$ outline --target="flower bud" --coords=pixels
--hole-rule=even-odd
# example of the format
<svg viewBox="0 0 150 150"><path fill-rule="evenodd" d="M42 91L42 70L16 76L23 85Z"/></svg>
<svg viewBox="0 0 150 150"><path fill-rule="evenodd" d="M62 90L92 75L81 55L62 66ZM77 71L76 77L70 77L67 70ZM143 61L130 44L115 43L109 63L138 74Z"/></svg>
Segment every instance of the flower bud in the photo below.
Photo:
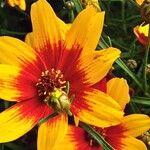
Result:
<svg viewBox="0 0 150 150"><path fill-rule="evenodd" d="M133 70L137 68L137 62L135 60L131 59L130 58L127 62L127 66L131 69Z"/></svg>
<svg viewBox="0 0 150 150"><path fill-rule="evenodd" d="M72 114L69 109L70 109L71 103L71 101L66 93L60 89L56 88L55 87L54 91L49 94L44 100L44 101L47 105L52 107L54 110L55 111L58 113L63 112L65 111L68 115L72 115Z"/></svg>
<svg viewBox="0 0 150 150"><path fill-rule="evenodd" d="M70 10L74 8L75 6L74 2L70 0L70 1L65 2L65 4L66 8Z"/></svg>

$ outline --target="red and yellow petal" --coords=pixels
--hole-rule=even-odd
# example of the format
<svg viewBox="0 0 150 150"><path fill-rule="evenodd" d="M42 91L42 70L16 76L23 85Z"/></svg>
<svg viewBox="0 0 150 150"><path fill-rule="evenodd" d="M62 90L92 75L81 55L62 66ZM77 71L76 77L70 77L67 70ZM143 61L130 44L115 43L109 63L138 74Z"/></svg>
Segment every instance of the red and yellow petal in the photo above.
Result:
<svg viewBox="0 0 150 150"><path fill-rule="evenodd" d="M121 108L118 103L109 96L106 94L98 90L94 89L89 89L83 93L82 94L81 92L79 97L76 96L72 103L71 110L72 112L79 120L95 126L102 127L106 127L120 123L121 120L123 116L123 111L122 113Z"/></svg>
<svg viewBox="0 0 150 150"><path fill-rule="evenodd" d="M119 57L120 53L119 49L113 48L112 47L110 48L96 52L90 55L88 55L74 63L74 67L72 64L72 66L69 70L67 67L66 71L64 67L64 73L67 80L70 81L71 85L70 90L75 91L73 90L77 90L81 88L85 85L87 86L91 86L95 84L105 77L110 69L111 69L113 62ZM76 82L76 81L80 81L81 82ZM69 65L69 62L68 63Z"/></svg>
<svg viewBox="0 0 150 150"><path fill-rule="evenodd" d="M29 63L33 63L36 59L37 56L34 50L28 45L20 40L17 39L12 37L3 36L1 37L0 38L0 63L8 64L17 66L24 65Z"/></svg>
<svg viewBox="0 0 150 150"><path fill-rule="evenodd" d="M124 134L128 136L132 136L136 137L141 135L142 134L146 131L150 129L150 119L147 115L141 114L130 114L132 115L125 116L123 119L121 124L124 126L125 130L124 129Z"/></svg>
<svg viewBox="0 0 150 150"><path fill-rule="evenodd" d="M35 76L32 76L28 73L24 71L23 73L20 67L11 66L11 65L0 64L0 98L3 99L10 101L19 101L29 99L33 97L37 94L36 88L34 87L35 85L31 82L33 82L34 78L33 77ZM33 80L31 79L33 78Z"/></svg>
<svg viewBox="0 0 150 150"><path fill-rule="evenodd" d="M12 141L20 137L26 133L34 127L40 119L49 113L51 112L49 111L45 105L43 105L36 100L38 99L30 99L32 100L25 101L18 103L6 110L1 113L0 114L0 143L2 143Z"/></svg>
<svg viewBox="0 0 150 150"><path fill-rule="evenodd" d="M68 30L68 26L61 20L55 15L55 13L52 8L46 0L39 0L33 4L31 8L31 16L33 32L32 33L32 38L33 42L32 43L34 48L39 54L42 59L48 67L55 68L57 67L58 62L63 50L64 50L62 47L64 40L65 35L66 37L66 33ZM43 14L44 11L44 16Z"/></svg>
<svg viewBox="0 0 150 150"><path fill-rule="evenodd" d="M134 30L134 33L141 44L146 45L148 41L148 35L149 25L148 24L146 25L141 24L141 25L134 27L133 32Z"/></svg>
<svg viewBox="0 0 150 150"><path fill-rule="evenodd" d="M67 133L65 137L61 142L56 145L55 144L54 150L60 150L63 146L63 149L68 150L90 150L90 146L87 144L89 144L87 140L86 142L85 136L85 132L82 128L73 126L71 125L69 125Z"/></svg>
<svg viewBox="0 0 150 150"><path fill-rule="evenodd" d="M67 25L56 16L55 13L52 8L46 0L39 0L33 4L31 8L31 14L33 31L34 47L38 49L36 50L39 50L44 47L45 47L46 43L49 42L48 45L49 43L51 47L54 51L53 47L58 46L60 41L63 40L63 39L65 35L64 35L68 29ZM44 16L43 14L44 11Z"/></svg>
<svg viewBox="0 0 150 150"><path fill-rule="evenodd" d="M115 100L117 101L115 102L118 102L122 109L123 111L126 105L129 101L130 97L129 94L129 87L126 80L122 78L114 78L110 80L107 83L107 94L113 98Z"/></svg>
<svg viewBox="0 0 150 150"><path fill-rule="evenodd" d="M147 148L145 144L141 141L137 139L132 137L130 137L122 139L122 149L120 150L147 150Z"/></svg>
<svg viewBox="0 0 150 150"><path fill-rule="evenodd" d="M94 51L96 47L98 42L103 28L104 20L104 12L98 12L96 8L94 6L90 6L84 10L77 16L72 25L71 28L68 33L66 37L66 41L65 45L67 49L73 49L78 47L82 49L82 54L87 55L87 53L90 53Z"/></svg>
<svg viewBox="0 0 150 150"><path fill-rule="evenodd" d="M38 132L38 150L47 150L51 149L61 141L64 137L67 132L68 126L68 121L66 113L62 113L52 119L49 120L41 125L40 126Z"/></svg>

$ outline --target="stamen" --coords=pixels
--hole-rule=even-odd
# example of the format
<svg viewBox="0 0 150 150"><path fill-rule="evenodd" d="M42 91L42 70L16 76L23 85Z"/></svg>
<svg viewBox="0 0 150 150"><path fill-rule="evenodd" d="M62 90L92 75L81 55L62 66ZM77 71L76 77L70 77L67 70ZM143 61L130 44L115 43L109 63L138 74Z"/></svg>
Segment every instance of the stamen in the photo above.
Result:
<svg viewBox="0 0 150 150"><path fill-rule="evenodd" d="M60 70L55 70L53 67L51 70L47 70L42 72L37 84L36 85L38 93L39 96L43 98L42 99L46 98L46 96L48 96L50 92L51 92L55 89L54 88L62 89L61 90L65 89L66 85L66 82L62 73Z"/></svg>
<svg viewBox="0 0 150 150"><path fill-rule="evenodd" d="M68 93L65 92L66 86L67 86L67 82L66 82L62 73L60 70L55 70L53 67L51 70L47 70L41 73L41 76L36 85L38 94L42 101L46 103L49 107L50 106L58 113L65 111L68 115L72 115L72 112L71 114L70 109L71 101L69 97L68 98Z"/></svg>

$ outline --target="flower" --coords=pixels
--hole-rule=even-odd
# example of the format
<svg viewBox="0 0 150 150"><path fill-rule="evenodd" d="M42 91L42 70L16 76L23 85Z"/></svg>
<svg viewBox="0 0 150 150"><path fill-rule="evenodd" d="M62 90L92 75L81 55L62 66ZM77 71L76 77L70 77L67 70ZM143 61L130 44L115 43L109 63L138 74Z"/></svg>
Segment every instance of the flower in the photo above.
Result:
<svg viewBox="0 0 150 150"><path fill-rule="evenodd" d="M134 30L134 33L141 44L146 45L148 41L148 35L149 25L147 24L145 25L141 24L141 25L134 27L133 32Z"/></svg>
<svg viewBox="0 0 150 150"><path fill-rule="evenodd" d="M145 145L142 141L135 138L136 137L142 134L142 133L150 128L150 120L148 117L148 116L141 114L133 114L131 115L125 116L122 120L122 122L118 125L113 126L105 128L96 128L95 126L95 130L100 133L109 144L116 150L142 150L147 150L146 146ZM53 150L58 150L62 148L62 147L67 150L79 150L77 149L86 150L102 150L103 148L87 133L81 127L77 127L72 125L70 125L68 129L68 132L64 138L60 143L55 146Z"/></svg>
<svg viewBox="0 0 150 150"><path fill-rule="evenodd" d="M7 0L8 4L12 7L18 6L20 9L25 10L26 9L26 5L25 0Z"/></svg>
<svg viewBox="0 0 150 150"><path fill-rule="evenodd" d="M124 117L121 122L117 125L109 126L111 127L101 128L93 126L94 129L103 136L106 141L116 150L145 150L147 149L144 143L141 141L135 138L136 137L140 135L150 128L150 119L147 115L139 114L132 114ZM64 138L60 143L55 146L53 150L57 150L62 148L60 147L62 147L67 150L79 150L77 149L86 150L102 150L103 148L87 133L85 132L83 128L70 125L68 129L68 132ZM126 104L129 100L128 95L129 90L126 82L124 79L114 78L107 82L107 93L111 96L119 103L122 108L123 109L124 109ZM116 90L117 87L117 92Z"/></svg>
<svg viewBox="0 0 150 150"><path fill-rule="evenodd" d="M76 121L80 120L93 125L103 127L114 125L119 123L123 115L123 113L118 103L105 93L95 88L98 85L103 85L102 79L106 76L114 61L119 57L120 53L118 49L111 47L107 49L99 51L94 51L98 42L102 30L104 18L104 12L97 12L95 8L91 6L81 12L77 17L70 28L56 16L50 5L44 0L39 0L32 5L31 10L32 26L33 32L28 34L26 38L27 44L15 38L5 36L0 38L0 58L1 62L0 67L0 98L9 101L16 101L17 103L8 109L0 113L0 143L14 140L20 137L31 129L42 119L54 113L58 114L57 116L45 122L39 126L38 135L38 149L46 150L53 147L57 142L61 141L67 132L68 124L68 115L74 116Z"/></svg>
<svg viewBox="0 0 150 150"><path fill-rule="evenodd" d="M143 5L141 4L145 1L143 0L135 0L138 5Z"/></svg>

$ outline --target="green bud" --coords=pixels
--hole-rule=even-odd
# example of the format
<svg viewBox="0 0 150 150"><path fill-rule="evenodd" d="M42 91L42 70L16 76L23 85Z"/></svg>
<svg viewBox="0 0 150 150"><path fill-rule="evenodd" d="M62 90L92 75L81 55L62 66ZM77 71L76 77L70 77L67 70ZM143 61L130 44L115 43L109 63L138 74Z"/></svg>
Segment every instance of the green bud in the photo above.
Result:
<svg viewBox="0 0 150 150"><path fill-rule="evenodd" d="M65 111L68 115L72 115L72 113L70 111L71 101L66 93L67 92L62 91L61 89L55 88L53 92L49 93L51 94L45 98L44 102L48 104L47 105L51 106L57 113L63 112Z"/></svg>

